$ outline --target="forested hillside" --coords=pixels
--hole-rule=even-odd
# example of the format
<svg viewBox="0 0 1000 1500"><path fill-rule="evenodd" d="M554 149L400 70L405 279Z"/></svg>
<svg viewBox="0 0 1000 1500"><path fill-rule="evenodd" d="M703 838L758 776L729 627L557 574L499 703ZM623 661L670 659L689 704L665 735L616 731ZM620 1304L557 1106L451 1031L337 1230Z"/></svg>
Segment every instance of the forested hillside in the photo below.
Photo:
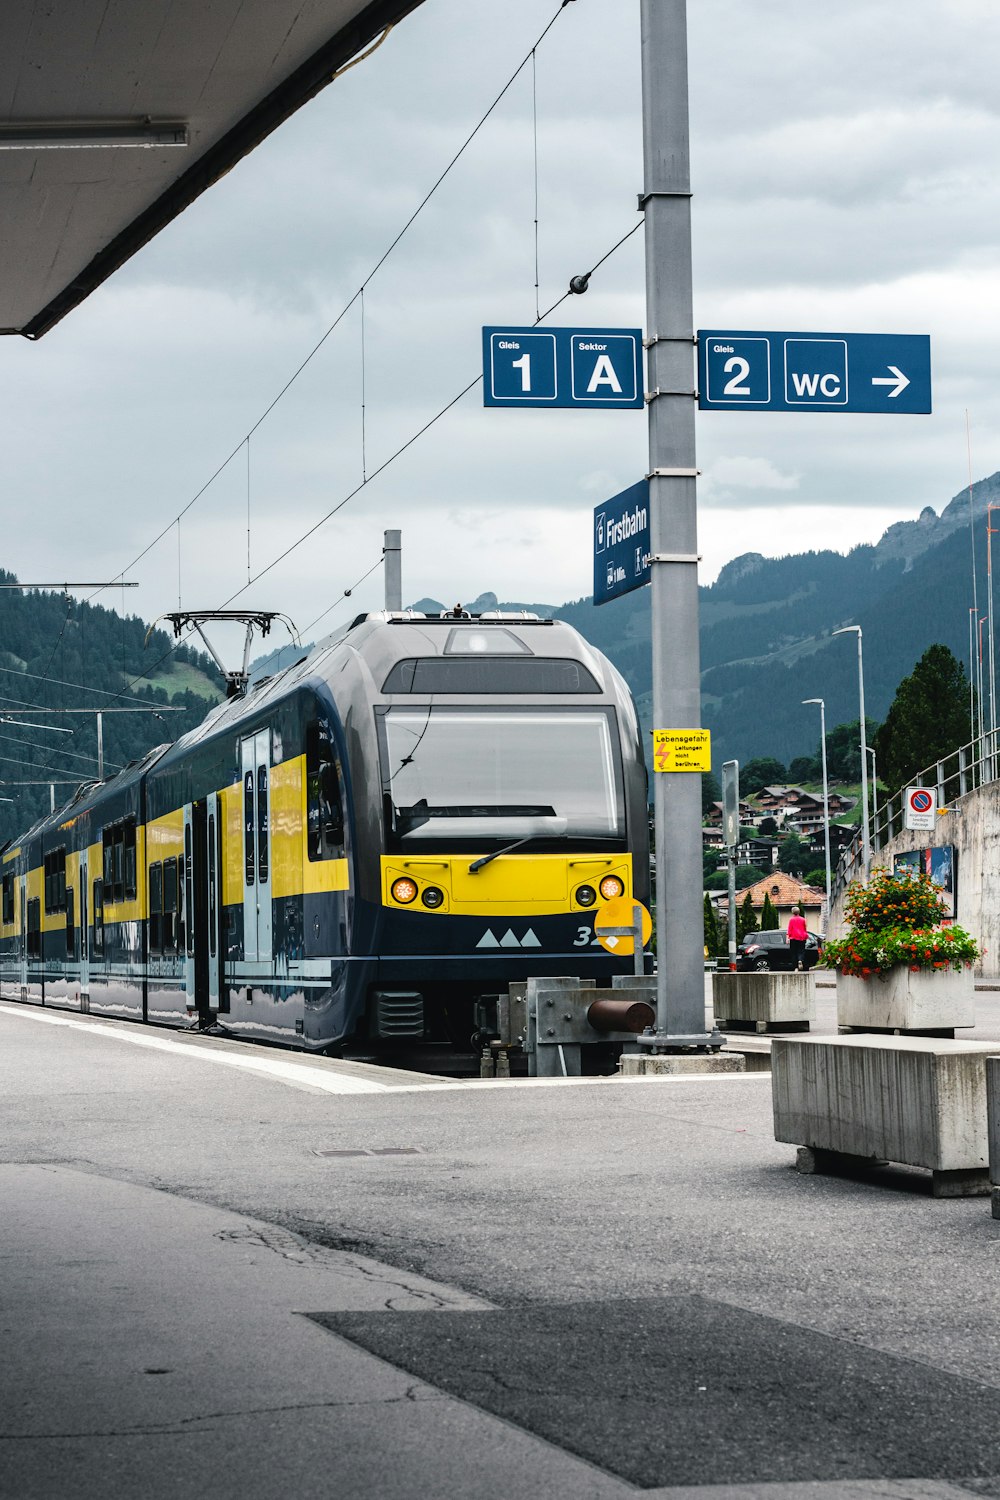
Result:
<svg viewBox="0 0 1000 1500"><path fill-rule="evenodd" d="M701 648L703 721L713 732L714 761L770 756L786 763L819 748L817 709L802 705L803 698L824 697L828 727L858 719L857 637L832 635L841 624L859 624L863 630L867 717L882 720L898 686L930 645L941 642L968 665L973 532L977 564L977 595L981 615L987 610L985 517L988 504L1000 504L1000 473L974 484L954 497L939 515L926 506L916 519L892 525L876 546L859 546L846 553L806 552L775 559L754 553L736 559L723 569L714 585L701 589ZM652 728L650 592L645 588L596 608L589 597L559 606L498 601L491 593L465 604L468 609L528 609L568 621L615 662L635 694L646 729ZM299 654L299 648L286 647L260 663L259 670L273 671ZM435 599L421 599L411 607L434 612L450 607ZM762 546L767 544L766 512L761 523Z"/></svg>
<svg viewBox="0 0 1000 1500"><path fill-rule="evenodd" d="M0 590L0 796L14 800L0 803L0 834L5 840L20 832L49 806L49 781L55 781L57 802L72 793L76 783L97 776L96 723L94 714L45 714L42 709L103 708L105 770L112 772L156 744L173 739L196 724L225 691L221 676L211 659L156 629L145 643L147 626L141 619L52 592ZM165 706L182 710L157 717L150 710ZM0 583L17 582L14 574L0 572Z"/></svg>

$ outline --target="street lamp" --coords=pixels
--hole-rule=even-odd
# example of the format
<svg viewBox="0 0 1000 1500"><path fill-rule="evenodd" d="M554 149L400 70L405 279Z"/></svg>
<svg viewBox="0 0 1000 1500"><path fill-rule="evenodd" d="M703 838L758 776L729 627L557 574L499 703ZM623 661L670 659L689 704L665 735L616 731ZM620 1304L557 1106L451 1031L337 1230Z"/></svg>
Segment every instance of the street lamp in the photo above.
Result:
<svg viewBox="0 0 1000 1500"><path fill-rule="evenodd" d="M877 821L878 817L877 794L877 771L876 752L874 747L865 747L872 760L872 841L877 851L878 843L878 826Z"/></svg>
<svg viewBox="0 0 1000 1500"><path fill-rule="evenodd" d="M869 876L871 861L871 848L869 824L868 771L863 668L862 633L861 626L850 625L836 630L831 634L852 633L857 634L859 690L862 788L862 817L861 821L862 841L862 876L866 882Z"/></svg>
<svg viewBox="0 0 1000 1500"><path fill-rule="evenodd" d="M823 925L823 934L825 938L830 915L831 903L831 867L828 786L825 720L825 701L821 698L812 698L807 700L802 700L803 704L818 704L820 708L821 726L821 746L824 816L825 869L826 879L826 896Z"/></svg>

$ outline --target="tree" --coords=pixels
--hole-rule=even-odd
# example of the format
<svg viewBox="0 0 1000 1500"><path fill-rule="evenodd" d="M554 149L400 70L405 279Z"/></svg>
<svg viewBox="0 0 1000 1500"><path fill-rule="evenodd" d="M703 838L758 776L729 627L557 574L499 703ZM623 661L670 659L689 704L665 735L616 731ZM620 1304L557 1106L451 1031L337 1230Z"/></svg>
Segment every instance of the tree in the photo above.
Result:
<svg viewBox="0 0 1000 1500"><path fill-rule="evenodd" d="M770 895L766 893L760 917L760 931L775 931L779 926L779 922L777 912L771 901Z"/></svg>
<svg viewBox="0 0 1000 1500"><path fill-rule="evenodd" d="M775 784L783 784L786 776L786 767L776 759L763 757L750 760L740 771L740 787L741 795L748 796L760 791L765 786Z"/></svg>
<svg viewBox="0 0 1000 1500"><path fill-rule="evenodd" d="M728 885L728 876L726 871L717 871L704 878L703 883L704 890L709 891L725 890Z"/></svg>
<svg viewBox="0 0 1000 1500"><path fill-rule="evenodd" d="M936 644L929 647L914 667L913 672L900 683L885 720L875 737L874 743L881 780L894 789L907 785L919 772L956 751L969 738L969 685L963 666L945 645Z"/></svg>
<svg viewBox="0 0 1000 1500"><path fill-rule="evenodd" d="M778 826L776 821L772 816L768 815L761 820L759 827L759 833L763 836L774 836L777 832Z"/></svg>
<svg viewBox="0 0 1000 1500"><path fill-rule="evenodd" d="M752 906L749 890L737 910L736 929L736 939L738 945L748 933L758 930L757 916Z"/></svg>
<svg viewBox="0 0 1000 1500"><path fill-rule="evenodd" d="M803 877L805 883L816 888L821 890L825 889L826 879L826 874L825 867L817 867L807 872Z"/></svg>
<svg viewBox="0 0 1000 1500"><path fill-rule="evenodd" d="M736 867L736 885L740 889L753 884L760 878L760 871L756 866L748 864L741 864Z"/></svg>
<svg viewBox="0 0 1000 1500"><path fill-rule="evenodd" d="M810 843L793 832L787 835L780 846L778 856L778 866L784 873L793 874L801 872L809 853Z"/></svg>
<svg viewBox="0 0 1000 1500"><path fill-rule="evenodd" d="M819 780L822 773L821 763L818 757L801 756L793 759L788 768L788 776L790 781L797 784Z"/></svg>
<svg viewBox="0 0 1000 1500"><path fill-rule="evenodd" d="M701 775L702 797L702 814L708 813L714 803L722 802L722 790L718 779L713 772L706 772Z"/></svg>
<svg viewBox="0 0 1000 1500"><path fill-rule="evenodd" d="M830 780L857 783L861 778L860 753L860 719L838 724L826 735L828 775ZM866 716L866 743L871 745L878 730L878 722Z"/></svg>

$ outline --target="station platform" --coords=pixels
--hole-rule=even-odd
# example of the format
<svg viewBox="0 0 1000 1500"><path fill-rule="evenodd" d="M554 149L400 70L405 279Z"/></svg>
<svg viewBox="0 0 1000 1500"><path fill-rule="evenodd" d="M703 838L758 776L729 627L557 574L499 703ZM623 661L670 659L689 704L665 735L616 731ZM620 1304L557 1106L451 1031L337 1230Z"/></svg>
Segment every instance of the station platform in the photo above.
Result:
<svg viewBox="0 0 1000 1500"><path fill-rule="evenodd" d="M2 1003L0 1007L0 1496L5 1500L284 1496L426 1500L620 1500L640 1493L658 1500L934 1500L1000 1493L1000 1291L995 1269L1000 1229L984 1199L933 1200L921 1173L890 1168L863 1181L797 1175L794 1148L773 1141L768 1074L622 1079L445 1081Z"/></svg>

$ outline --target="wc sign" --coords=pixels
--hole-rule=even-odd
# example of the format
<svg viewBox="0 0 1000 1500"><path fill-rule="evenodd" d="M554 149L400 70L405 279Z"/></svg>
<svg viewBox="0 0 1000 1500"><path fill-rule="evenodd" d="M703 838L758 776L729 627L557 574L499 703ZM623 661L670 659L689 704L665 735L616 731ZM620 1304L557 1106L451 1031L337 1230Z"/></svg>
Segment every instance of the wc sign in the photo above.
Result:
<svg viewBox="0 0 1000 1500"><path fill-rule="evenodd" d="M930 341L926 335L907 335L698 331L699 403L700 410L817 411L894 414L928 414L931 410Z"/></svg>
<svg viewBox="0 0 1000 1500"><path fill-rule="evenodd" d="M642 373L642 335L639 329L600 329L487 327L482 329L484 405L488 407L530 407L616 409L644 409Z"/></svg>

